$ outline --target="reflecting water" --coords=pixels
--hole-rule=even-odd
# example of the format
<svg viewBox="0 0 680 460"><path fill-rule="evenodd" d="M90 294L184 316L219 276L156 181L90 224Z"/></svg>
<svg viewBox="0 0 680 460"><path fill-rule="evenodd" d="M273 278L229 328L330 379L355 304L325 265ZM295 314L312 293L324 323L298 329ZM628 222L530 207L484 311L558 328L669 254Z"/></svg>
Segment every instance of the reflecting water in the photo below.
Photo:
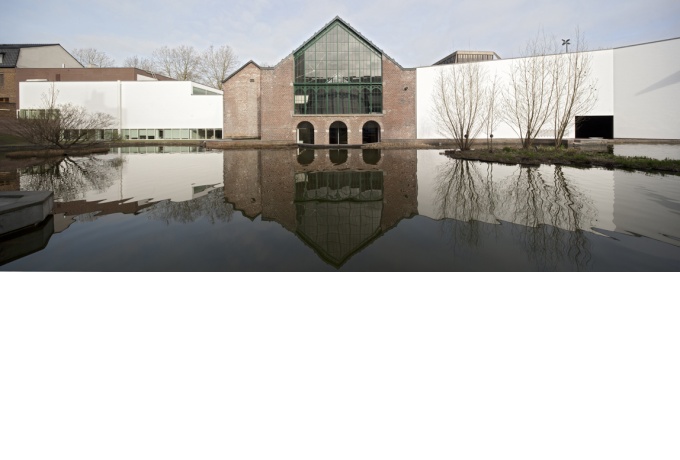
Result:
<svg viewBox="0 0 680 460"><path fill-rule="evenodd" d="M669 159L680 160L680 144L615 144L613 147L615 155L628 157L639 156L662 160L667 158Z"/></svg>
<svg viewBox="0 0 680 460"><path fill-rule="evenodd" d="M328 270L381 271L630 270L677 271L680 267L680 177L595 169L586 170L556 166L523 167L454 160L437 151L349 150L160 152L143 150L49 161L35 166L1 172L12 180L5 188L27 190L51 189L55 192L54 217L46 230L0 238L0 262L2 270L146 271L311 271Z"/></svg>

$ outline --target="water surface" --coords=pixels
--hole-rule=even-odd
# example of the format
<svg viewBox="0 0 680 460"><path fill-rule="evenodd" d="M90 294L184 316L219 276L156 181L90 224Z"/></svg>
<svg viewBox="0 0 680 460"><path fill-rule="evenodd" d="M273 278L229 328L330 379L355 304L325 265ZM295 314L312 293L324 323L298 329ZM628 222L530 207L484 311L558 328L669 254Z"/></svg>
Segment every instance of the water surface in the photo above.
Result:
<svg viewBox="0 0 680 460"><path fill-rule="evenodd" d="M148 148L141 151L130 150L89 157L55 160L9 172L12 178L3 189L55 191L55 216L33 231L0 240L0 269L19 271L543 271L677 271L680 267L680 177L554 166L526 167L490 164L452 159L437 150L315 150L163 152Z"/></svg>

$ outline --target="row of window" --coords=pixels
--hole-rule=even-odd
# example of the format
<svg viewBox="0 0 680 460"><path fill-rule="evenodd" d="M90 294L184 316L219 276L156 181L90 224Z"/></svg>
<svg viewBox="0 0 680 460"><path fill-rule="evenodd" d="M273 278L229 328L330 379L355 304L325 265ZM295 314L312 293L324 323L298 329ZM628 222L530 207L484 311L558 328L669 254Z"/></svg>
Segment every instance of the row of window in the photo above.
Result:
<svg viewBox="0 0 680 460"><path fill-rule="evenodd" d="M345 149L331 149L329 152L329 159L333 165L340 165L346 163L349 157L349 152ZM361 155L364 162L368 165L377 165L381 158L381 151L376 149L363 149ZM317 155L315 151L310 149L299 150L297 160L300 165L307 166L311 165L315 160ZM296 201L304 201L303 197L299 196L299 189L307 189L309 180L306 173L298 173L296 177ZM363 181L364 183L372 184L367 187L363 187L356 183L353 188L357 188L360 190L382 190L382 178L378 186L370 181ZM322 188L318 185L313 183L311 188L315 189ZM333 184L325 184L321 187L327 187ZM318 196L313 198L318 199ZM346 185L351 186L351 184Z"/></svg>
<svg viewBox="0 0 680 460"><path fill-rule="evenodd" d="M172 140L201 139L222 139L222 129L124 129L121 133L121 138L127 140L155 140L159 139ZM113 140L118 138L118 130L114 129L82 130L72 129L74 130L64 130L63 135L65 139L73 139L86 134L88 138L99 140Z"/></svg>
<svg viewBox="0 0 680 460"><path fill-rule="evenodd" d="M51 119L58 118L60 114L59 109L21 109L18 114L18 118L25 119Z"/></svg>
<svg viewBox="0 0 680 460"><path fill-rule="evenodd" d="M357 85L337 86L329 85L324 87L310 86L296 86L294 98L295 114L361 114L382 113L382 86Z"/></svg>
<svg viewBox="0 0 680 460"><path fill-rule="evenodd" d="M123 139L136 140L160 140L158 139L173 140L202 139L222 139L222 129L123 129L121 135Z"/></svg>

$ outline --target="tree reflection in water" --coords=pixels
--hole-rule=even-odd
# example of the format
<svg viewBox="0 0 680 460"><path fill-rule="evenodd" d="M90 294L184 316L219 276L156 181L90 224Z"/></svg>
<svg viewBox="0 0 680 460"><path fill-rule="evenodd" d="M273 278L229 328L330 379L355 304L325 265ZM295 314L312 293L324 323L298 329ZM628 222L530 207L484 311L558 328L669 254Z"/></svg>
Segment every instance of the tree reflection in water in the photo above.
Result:
<svg viewBox="0 0 680 460"><path fill-rule="evenodd" d="M168 200L164 200L156 204L145 212L151 218L163 221L168 225L173 222L184 223L188 223L193 222L201 218L206 218L212 224L219 222L230 222L234 211L233 205L227 202L222 188L212 190L204 195L191 200L176 202Z"/></svg>
<svg viewBox="0 0 680 460"><path fill-rule="evenodd" d="M72 157L66 157L50 160L39 165L22 169L20 173L21 177L21 189L29 191L46 190L53 190L55 201L72 201L84 198L85 194L90 191L104 191L112 185L124 163L123 159L119 157L111 158L96 156Z"/></svg>
<svg viewBox="0 0 680 460"><path fill-rule="evenodd" d="M472 245L477 245L479 241L479 231L481 222L498 223L495 213L497 198L495 184L493 180L493 164L486 164L486 175L481 170L481 166L477 163L461 160L451 160L440 170L437 176L437 207L440 219L451 219L468 223L468 225L454 225L450 226L443 220L446 232L451 232L452 242L464 241Z"/></svg>
<svg viewBox="0 0 680 460"><path fill-rule="evenodd" d="M561 166L536 168L517 166L504 180L494 181L493 174L494 164L486 164L486 175L482 171L483 166L475 162L451 159L439 172L437 190L438 207L441 219L452 219L468 223L464 225L448 225L454 232L452 237L455 244L462 242L475 246L479 245L482 222L493 223L505 221L521 226L511 226L513 232L521 231L517 238L524 247L528 257L544 269L554 268L566 258L579 269L586 268L591 260L590 244L584 233L592 228L598 214L591 200L572 183Z"/></svg>

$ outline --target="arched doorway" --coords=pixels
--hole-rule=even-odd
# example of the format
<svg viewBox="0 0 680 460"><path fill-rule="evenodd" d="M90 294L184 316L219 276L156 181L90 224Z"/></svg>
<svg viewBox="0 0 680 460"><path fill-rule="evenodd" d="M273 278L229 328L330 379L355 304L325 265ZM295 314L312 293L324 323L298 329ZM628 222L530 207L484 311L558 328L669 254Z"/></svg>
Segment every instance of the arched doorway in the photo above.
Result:
<svg viewBox="0 0 680 460"><path fill-rule="evenodd" d="M299 123L297 127L297 142L304 144L314 144L314 127L310 122L304 121Z"/></svg>
<svg viewBox="0 0 680 460"><path fill-rule="evenodd" d="M348 136L347 127L344 123L340 121L336 121L330 125L329 134L329 144L335 145L336 144L348 144Z"/></svg>
<svg viewBox="0 0 680 460"><path fill-rule="evenodd" d="M380 126L377 122L373 121L369 121L365 123L362 129L362 143L364 144L380 142Z"/></svg>

